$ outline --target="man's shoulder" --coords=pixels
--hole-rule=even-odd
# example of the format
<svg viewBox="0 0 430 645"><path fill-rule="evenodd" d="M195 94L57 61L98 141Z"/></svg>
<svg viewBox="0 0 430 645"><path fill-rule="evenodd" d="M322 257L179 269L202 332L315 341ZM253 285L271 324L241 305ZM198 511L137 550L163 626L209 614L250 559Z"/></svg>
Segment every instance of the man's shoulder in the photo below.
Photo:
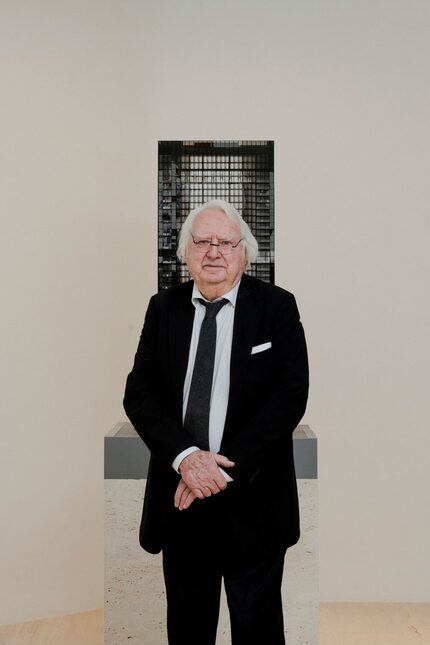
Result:
<svg viewBox="0 0 430 645"><path fill-rule="evenodd" d="M258 296L273 302L278 302L288 300L294 303L295 299L294 294L286 289L275 284L263 281L247 274L244 274L242 278L242 285L245 292L253 293Z"/></svg>
<svg viewBox="0 0 430 645"><path fill-rule="evenodd" d="M177 303L181 303L187 301L191 302L191 297L193 286L193 281L189 279L189 281L164 289L153 295L151 299L154 303L156 305L161 307Z"/></svg>

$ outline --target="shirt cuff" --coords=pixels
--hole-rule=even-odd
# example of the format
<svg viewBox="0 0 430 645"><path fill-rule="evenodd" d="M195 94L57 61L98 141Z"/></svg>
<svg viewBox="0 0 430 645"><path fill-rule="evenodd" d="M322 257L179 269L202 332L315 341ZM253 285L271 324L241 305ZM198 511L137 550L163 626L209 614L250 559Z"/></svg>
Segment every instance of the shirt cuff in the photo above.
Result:
<svg viewBox="0 0 430 645"><path fill-rule="evenodd" d="M180 464L184 458L193 452L201 450L196 446L193 446L185 450L180 453L179 454L172 463L172 466L177 473L180 474L179 472L179 468Z"/></svg>
<svg viewBox="0 0 430 645"><path fill-rule="evenodd" d="M223 469L219 467L219 469L222 474L228 483L234 481L232 477L226 473Z"/></svg>

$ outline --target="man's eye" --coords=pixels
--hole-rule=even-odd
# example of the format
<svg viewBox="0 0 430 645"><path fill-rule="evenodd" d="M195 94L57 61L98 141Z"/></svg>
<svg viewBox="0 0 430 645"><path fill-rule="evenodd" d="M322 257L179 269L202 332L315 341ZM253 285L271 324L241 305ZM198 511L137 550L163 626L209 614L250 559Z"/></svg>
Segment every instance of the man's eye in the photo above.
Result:
<svg viewBox="0 0 430 645"><path fill-rule="evenodd" d="M219 243L220 246L226 248L230 247L231 246L231 242L226 240L221 240Z"/></svg>
<svg viewBox="0 0 430 645"><path fill-rule="evenodd" d="M210 244L210 241L208 240L200 240L196 242L197 245L202 247L206 246Z"/></svg>

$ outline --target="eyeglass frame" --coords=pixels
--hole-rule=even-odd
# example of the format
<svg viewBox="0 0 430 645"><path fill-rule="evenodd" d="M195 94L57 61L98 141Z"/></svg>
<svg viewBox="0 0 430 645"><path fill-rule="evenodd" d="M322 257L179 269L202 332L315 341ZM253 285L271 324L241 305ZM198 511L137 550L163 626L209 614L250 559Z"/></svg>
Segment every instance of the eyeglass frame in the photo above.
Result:
<svg viewBox="0 0 430 645"><path fill-rule="evenodd" d="M214 243L206 239L196 241L191 233L191 237L193 242L196 246L198 250L202 250L199 247L199 243L204 242L208 243L208 247L213 246L218 247L220 253L225 253L226 250L228 254L232 250L237 248L238 244L245 238L241 238L236 244L232 244L231 240L221 240L221 243ZM223 250L222 243L226 243L228 244L227 248ZM201 251L207 253L210 249L208 248Z"/></svg>

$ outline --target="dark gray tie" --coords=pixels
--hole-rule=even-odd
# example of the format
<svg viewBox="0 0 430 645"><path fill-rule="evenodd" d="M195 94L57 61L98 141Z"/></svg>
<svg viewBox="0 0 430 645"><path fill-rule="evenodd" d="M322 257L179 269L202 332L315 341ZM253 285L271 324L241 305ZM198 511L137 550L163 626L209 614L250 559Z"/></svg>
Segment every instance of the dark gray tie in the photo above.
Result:
<svg viewBox="0 0 430 645"><path fill-rule="evenodd" d="M191 383L184 422L184 426L194 438L198 447L203 450L209 450L209 418L215 355L217 330L216 317L220 309L229 301L225 299L212 303L199 298L200 302L206 307L206 314L201 326Z"/></svg>

